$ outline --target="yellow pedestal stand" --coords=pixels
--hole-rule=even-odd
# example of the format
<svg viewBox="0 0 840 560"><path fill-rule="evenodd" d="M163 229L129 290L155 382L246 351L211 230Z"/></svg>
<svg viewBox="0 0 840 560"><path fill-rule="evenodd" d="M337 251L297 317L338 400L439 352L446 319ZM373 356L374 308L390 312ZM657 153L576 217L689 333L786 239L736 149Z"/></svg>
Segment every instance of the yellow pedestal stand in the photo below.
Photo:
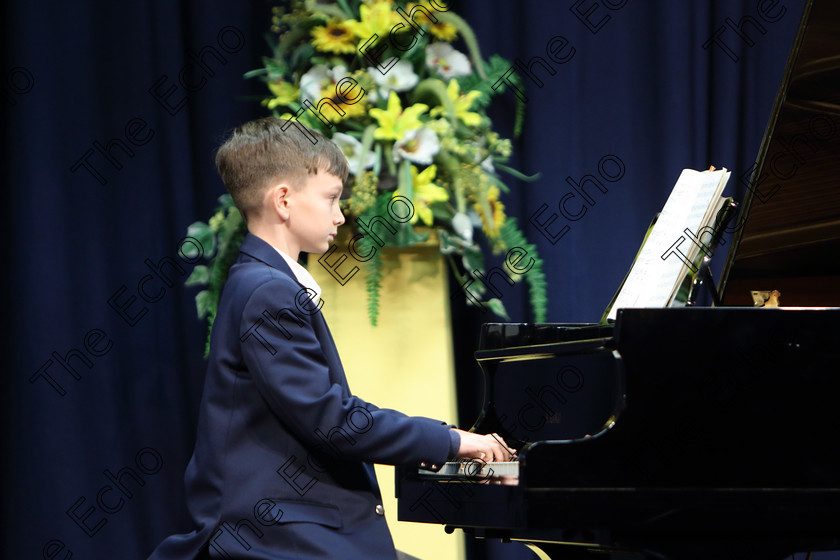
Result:
<svg viewBox="0 0 840 560"><path fill-rule="evenodd" d="M342 253L348 257L335 271L344 277L357 265L361 270L342 286L318 261L319 255L309 255L308 269L322 289L323 312L335 340L353 393L381 408L392 408L409 415L424 416L456 423L456 401L446 265L438 255L436 243L400 249L386 248L383 253L384 263L378 327L371 326L368 314L364 266L345 251L348 245L337 240L339 250L330 255L326 262L333 263ZM393 466L375 465L383 497L387 520L397 548L422 559L464 560L463 534L446 535L441 526L397 521Z"/></svg>

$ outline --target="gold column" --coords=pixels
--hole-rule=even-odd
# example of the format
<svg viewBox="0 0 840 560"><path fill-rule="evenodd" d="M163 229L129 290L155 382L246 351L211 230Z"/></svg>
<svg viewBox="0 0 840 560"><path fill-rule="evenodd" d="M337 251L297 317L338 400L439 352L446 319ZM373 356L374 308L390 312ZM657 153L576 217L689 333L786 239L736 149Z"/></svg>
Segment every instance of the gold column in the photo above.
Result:
<svg viewBox="0 0 840 560"><path fill-rule="evenodd" d="M339 249L327 259L331 264L342 254L348 258L335 270L344 277L356 265L362 269L343 286L318 262L319 255L310 255L308 269L322 289L323 312L335 340L353 393L382 408L392 408L409 415L427 416L456 424L456 400L446 264L438 254L437 243L398 249L385 247L378 327L371 326L368 316L364 266L346 252L346 241L337 240ZM441 525L398 522L394 483L394 467L376 464L377 475L382 491L387 520L398 549L423 559L464 560L463 533L447 535Z"/></svg>

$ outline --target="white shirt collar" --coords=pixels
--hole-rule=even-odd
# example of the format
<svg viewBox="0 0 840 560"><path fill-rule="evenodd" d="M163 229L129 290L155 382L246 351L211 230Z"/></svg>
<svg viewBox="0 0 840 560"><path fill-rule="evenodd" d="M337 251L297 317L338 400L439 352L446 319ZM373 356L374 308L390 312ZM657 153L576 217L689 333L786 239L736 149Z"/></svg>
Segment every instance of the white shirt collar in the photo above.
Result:
<svg viewBox="0 0 840 560"><path fill-rule="evenodd" d="M275 247L275 248L289 266L293 274L299 283L315 293L315 297L313 299L313 303L319 303L322 290L310 273L306 269L293 259L282 251Z"/></svg>

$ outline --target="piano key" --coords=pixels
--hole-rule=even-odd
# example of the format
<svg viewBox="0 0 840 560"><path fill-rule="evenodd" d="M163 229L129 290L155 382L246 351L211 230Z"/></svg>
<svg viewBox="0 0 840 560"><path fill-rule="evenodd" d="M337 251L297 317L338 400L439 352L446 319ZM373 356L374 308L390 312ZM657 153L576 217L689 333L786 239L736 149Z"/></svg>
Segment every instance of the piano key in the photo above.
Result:
<svg viewBox="0 0 840 560"><path fill-rule="evenodd" d="M443 477L491 478L505 476L518 476L519 472L519 461L491 462L487 463L483 461L452 461L444 464L442 468L437 472L421 469L418 471L420 475Z"/></svg>

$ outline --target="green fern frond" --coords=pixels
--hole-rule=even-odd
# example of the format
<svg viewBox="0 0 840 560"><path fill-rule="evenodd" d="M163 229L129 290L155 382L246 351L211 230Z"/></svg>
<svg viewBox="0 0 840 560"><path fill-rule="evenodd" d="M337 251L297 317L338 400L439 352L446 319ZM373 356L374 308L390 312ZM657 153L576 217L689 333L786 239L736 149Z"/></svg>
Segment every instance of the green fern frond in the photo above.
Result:
<svg viewBox="0 0 840 560"><path fill-rule="evenodd" d="M506 250L516 247L523 249L528 257L534 259L534 266L523 275L529 286L529 297L532 310L536 322L546 322L548 302L547 293L547 285L543 267L543 263L538 254L536 246L528 241L518 227L515 218L508 217L500 228L500 236Z"/></svg>
<svg viewBox="0 0 840 560"><path fill-rule="evenodd" d="M378 322L380 293L381 295L383 272L383 261L381 257L381 248L377 248L373 256L364 265L366 272L366 288L368 299L368 312L370 321L372 326L377 326Z"/></svg>
<svg viewBox="0 0 840 560"><path fill-rule="evenodd" d="M524 125L525 109L525 102L517 97L516 107L515 112L514 133L514 137L518 138L521 136Z"/></svg>

